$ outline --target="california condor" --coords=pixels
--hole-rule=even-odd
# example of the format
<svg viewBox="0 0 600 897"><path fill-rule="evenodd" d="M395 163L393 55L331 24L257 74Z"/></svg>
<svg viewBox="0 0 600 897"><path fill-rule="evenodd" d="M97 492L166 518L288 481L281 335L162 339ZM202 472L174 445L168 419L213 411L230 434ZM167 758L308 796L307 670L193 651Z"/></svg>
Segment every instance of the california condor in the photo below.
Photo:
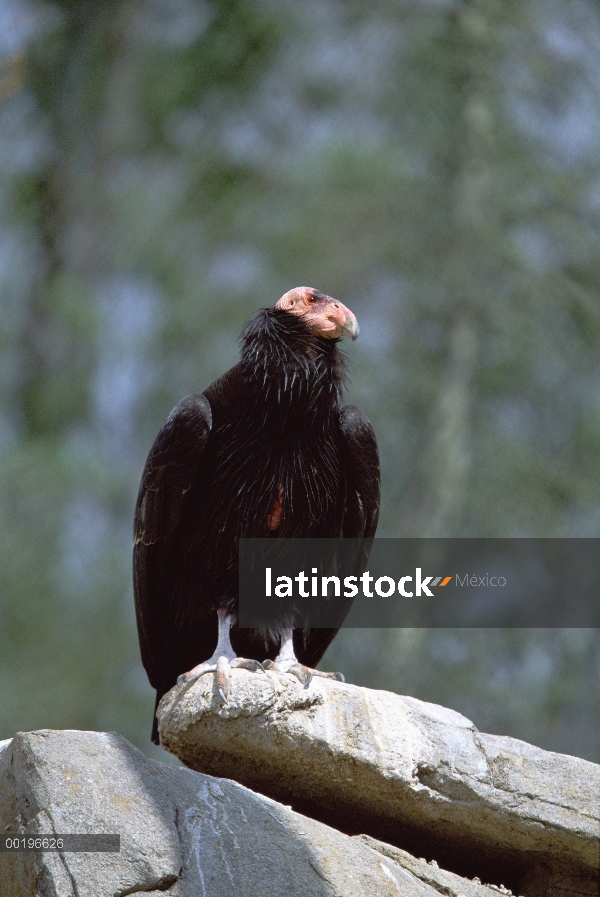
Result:
<svg viewBox="0 0 600 897"><path fill-rule="evenodd" d="M221 698L226 701L230 667L262 670L261 661L307 681L311 674L340 677L314 670L338 629L292 629L283 619L275 634L237 627L238 583L238 540L243 537L373 538L379 511L379 460L374 432L366 416L355 406L340 407L345 365L336 345L342 336L358 337L356 316L340 302L313 289L301 286L286 293L273 308L260 309L241 333L241 361L202 392L182 399L166 419L149 453L141 481L134 518L134 592L142 661L159 700L182 676L190 680L214 670ZM158 744L156 715L151 738Z"/></svg>

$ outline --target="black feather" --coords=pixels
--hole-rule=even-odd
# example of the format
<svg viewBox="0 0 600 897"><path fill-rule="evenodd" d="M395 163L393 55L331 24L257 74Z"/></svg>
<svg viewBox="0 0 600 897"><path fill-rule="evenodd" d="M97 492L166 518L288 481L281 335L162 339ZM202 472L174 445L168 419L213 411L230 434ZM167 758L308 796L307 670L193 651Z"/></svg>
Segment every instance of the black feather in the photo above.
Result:
<svg viewBox="0 0 600 897"><path fill-rule="evenodd" d="M250 320L241 336L241 361L199 395L188 396L175 407L163 425L148 456L139 491L134 524L134 590L142 659L158 699L175 684L178 675L211 656L217 643L217 608L236 614L238 582L238 538L273 536L266 523L274 500L283 492L283 520L275 535L282 537L372 537L376 529L379 505L379 467L375 437L367 418L355 407L339 409L346 367L335 341L312 335L300 318L278 309L262 309ZM276 657L279 646L274 639L258 631L240 630L234 625L231 631L232 646L239 656L262 660ZM338 630L313 629L293 635L299 662L315 667Z"/></svg>

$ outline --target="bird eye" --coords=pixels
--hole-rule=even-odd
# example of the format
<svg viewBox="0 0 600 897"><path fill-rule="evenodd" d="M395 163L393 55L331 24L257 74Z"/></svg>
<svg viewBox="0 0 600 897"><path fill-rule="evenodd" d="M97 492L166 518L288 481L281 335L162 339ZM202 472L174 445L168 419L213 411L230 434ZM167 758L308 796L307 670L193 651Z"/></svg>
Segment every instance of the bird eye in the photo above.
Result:
<svg viewBox="0 0 600 897"><path fill-rule="evenodd" d="M314 304L316 301L316 297L312 296L310 296L308 297L308 301L310 304Z"/></svg>

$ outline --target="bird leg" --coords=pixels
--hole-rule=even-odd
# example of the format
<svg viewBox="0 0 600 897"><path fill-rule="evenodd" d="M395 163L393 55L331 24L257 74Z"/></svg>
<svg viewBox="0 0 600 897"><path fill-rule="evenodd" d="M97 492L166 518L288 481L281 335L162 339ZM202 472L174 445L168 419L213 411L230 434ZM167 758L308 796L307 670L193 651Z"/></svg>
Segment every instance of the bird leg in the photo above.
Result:
<svg viewBox="0 0 600 897"><path fill-rule="evenodd" d="M306 689L314 676L332 679L339 681L345 681L343 674L312 669L300 663L296 657L293 644L293 628L282 628L280 632L280 651L275 661L267 660L262 663L263 669L289 673L297 678Z"/></svg>
<svg viewBox="0 0 600 897"><path fill-rule="evenodd" d="M218 618L218 637L216 649L212 657L179 676L177 680L177 685L183 682L191 683L203 675L210 672L216 673L216 683L218 692L223 702L227 702L229 688L230 672L232 668L241 668L256 671L264 672L262 665L258 661L238 657L233 650L230 639L230 629L233 617L224 610L217 610Z"/></svg>

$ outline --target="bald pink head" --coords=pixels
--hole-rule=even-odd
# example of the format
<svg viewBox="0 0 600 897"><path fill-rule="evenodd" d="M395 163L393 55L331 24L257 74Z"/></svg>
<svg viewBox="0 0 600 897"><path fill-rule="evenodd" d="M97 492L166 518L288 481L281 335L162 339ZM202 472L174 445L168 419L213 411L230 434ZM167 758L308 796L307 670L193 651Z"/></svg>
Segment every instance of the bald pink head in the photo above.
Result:
<svg viewBox="0 0 600 897"><path fill-rule="evenodd" d="M282 296L276 304L274 308L302 317L313 334L328 339L334 339L347 336L354 340L358 337L359 328L355 315L341 303L329 296L321 293L315 289L302 286L293 289Z"/></svg>

